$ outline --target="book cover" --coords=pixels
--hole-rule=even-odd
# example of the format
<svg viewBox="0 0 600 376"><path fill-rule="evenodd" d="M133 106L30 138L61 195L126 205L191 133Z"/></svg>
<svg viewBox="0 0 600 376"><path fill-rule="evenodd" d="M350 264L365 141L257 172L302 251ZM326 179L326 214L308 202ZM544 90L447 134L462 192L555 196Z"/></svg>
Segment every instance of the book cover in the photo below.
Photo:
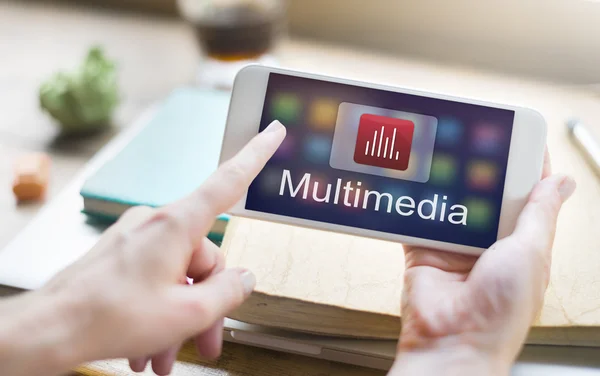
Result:
<svg viewBox="0 0 600 376"><path fill-rule="evenodd" d="M187 87L174 90L160 106L155 115L133 140L89 178L85 182L80 192L84 200L84 212L93 217L107 221L114 221L131 206L141 205L159 207L172 202L190 193L204 182L207 177L217 168L230 97L228 92ZM211 235L212 240L221 240L228 217L222 214L215 222Z"/></svg>

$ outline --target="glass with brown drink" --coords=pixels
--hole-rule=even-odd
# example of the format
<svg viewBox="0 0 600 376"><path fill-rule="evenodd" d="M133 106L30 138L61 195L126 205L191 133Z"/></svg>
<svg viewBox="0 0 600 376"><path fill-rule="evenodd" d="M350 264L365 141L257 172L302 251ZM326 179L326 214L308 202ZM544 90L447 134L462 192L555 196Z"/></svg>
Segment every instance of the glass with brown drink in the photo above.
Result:
<svg viewBox="0 0 600 376"><path fill-rule="evenodd" d="M197 37L205 57L200 69L198 78L201 84L221 87L230 88L238 70L251 63L260 63L273 64L273 59L270 54L278 38L281 34L285 19L285 0L178 0L181 11L185 18L192 23L196 31Z"/></svg>

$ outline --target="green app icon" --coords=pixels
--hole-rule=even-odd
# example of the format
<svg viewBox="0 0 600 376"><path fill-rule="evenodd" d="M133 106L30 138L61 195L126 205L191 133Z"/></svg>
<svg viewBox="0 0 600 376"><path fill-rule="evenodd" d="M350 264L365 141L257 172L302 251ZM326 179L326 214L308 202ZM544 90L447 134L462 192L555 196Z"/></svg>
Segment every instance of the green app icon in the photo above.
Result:
<svg viewBox="0 0 600 376"><path fill-rule="evenodd" d="M468 211L467 216L467 226L473 229L480 230L486 230L489 228L492 217L493 208L489 201L487 200L476 198L469 198L465 200L465 205Z"/></svg>
<svg viewBox="0 0 600 376"><path fill-rule="evenodd" d="M442 154L440 155L434 155L432 163L430 178L430 182L434 184L447 185L454 183L457 175L456 171L457 167L456 161L454 158L447 155Z"/></svg>
<svg viewBox="0 0 600 376"><path fill-rule="evenodd" d="M302 107L301 101L296 95L292 94L279 94L274 98L273 103L271 109L271 118L281 121L284 125L292 124L298 121L301 113Z"/></svg>

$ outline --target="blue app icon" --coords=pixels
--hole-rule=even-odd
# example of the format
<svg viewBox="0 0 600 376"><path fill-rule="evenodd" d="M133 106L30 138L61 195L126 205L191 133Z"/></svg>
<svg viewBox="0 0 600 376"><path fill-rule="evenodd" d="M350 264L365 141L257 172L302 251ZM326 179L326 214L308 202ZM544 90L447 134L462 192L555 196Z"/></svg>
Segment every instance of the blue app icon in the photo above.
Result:
<svg viewBox="0 0 600 376"><path fill-rule="evenodd" d="M304 159L312 163L328 165L331 151L332 142L331 137L322 136L318 135L309 135L305 140L303 149L304 151Z"/></svg>
<svg viewBox="0 0 600 376"><path fill-rule="evenodd" d="M438 144L445 146L456 146L460 141L464 131L464 127L459 120L451 117L440 117L438 122L437 135L436 140Z"/></svg>

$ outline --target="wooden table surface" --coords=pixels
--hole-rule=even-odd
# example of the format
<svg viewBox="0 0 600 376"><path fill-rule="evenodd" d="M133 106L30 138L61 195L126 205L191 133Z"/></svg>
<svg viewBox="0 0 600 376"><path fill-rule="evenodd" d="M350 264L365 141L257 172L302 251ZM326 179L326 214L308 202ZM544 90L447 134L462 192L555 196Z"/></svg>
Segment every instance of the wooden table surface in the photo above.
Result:
<svg viewBox="0 0 600 376"><path fill-rule="evenodd" d="M53 159L52 176L48 199L54 197L95 152L121 128L127 126L147 106L165 97L173 88L192 82L199 64L199 52L192 31L182 22L174 19L116 13L91 9L24 2L0 2L0 214L0 250L36 213L42 204L16 205L10 189L12 174L12 162L18 155L33 151L49 152ZM383 82L401 83L408 73L424 78L424 89L434 89L437 85L460 87L464 94L514 102L527 98L539 99L540 95L550 92L545 102L561 106L561 116L572 112L591 119L600 115L600 100L587 93L546 83L538 83L511 77L481 73L469 73L472 80L463 82L451 72L465 72L459 68L449 71L433 65L398 58L298 42L287 41L278 51L283 64L297 68L314 69L331 74L341 72L354 78ZM92 43L104 44L108 54L118 59L123 99L116 117L114 129L90 139L68 140L57 137L57 129L49 118L38 109L37 89L41 81L58 69L67 68L78 62ZM352 376L367 375L383 375L383 372L226 343L222 358L215 363L198 360L189 346L182 350L173 375L319 375L340 374ZM87 365L76 371L80 375L129 375L125 361L106 361ZM557 171L568 171L573 161L566 159L554 164ZM549 139L550 150L561 141L555 137ZM598 190L597 182L583 189ZM485 87L476 83L479 78L486 81Z"/></svg>

